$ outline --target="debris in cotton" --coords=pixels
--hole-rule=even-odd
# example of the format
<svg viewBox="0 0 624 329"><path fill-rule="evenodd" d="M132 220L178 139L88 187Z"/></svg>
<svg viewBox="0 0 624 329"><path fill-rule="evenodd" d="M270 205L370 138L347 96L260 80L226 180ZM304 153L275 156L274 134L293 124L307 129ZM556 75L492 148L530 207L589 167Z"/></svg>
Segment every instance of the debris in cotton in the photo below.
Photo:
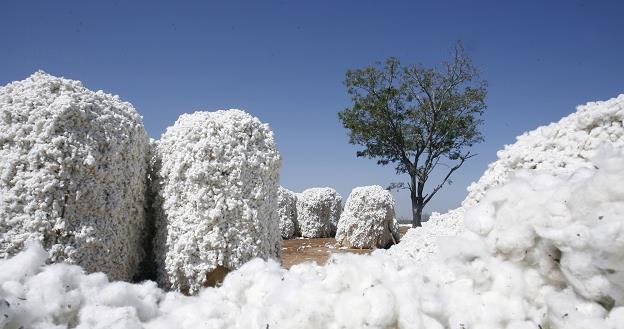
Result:
<svg viewBox="0 0 624 329"><path fill-rule="evenodd" d="M607 152L594 160L591 168L578 169L568 176L554 175L547 171L527 170L516 173L505 183L488 191L477 206L465 213L467 231L457 236L444 239L437 254L425 263L403 263L386 256L339 255L332 257L326 267L308 263L293 266L290 270L281 269L275 261L252 260L227 276L221 287L204 289L196 296L190 297L174 292L165 293L149 282L134 285L121 282L109 283L102 274L85 275L78 267L62 264L43 266L47 254L36 246L10 259L0 261L0 311L7 315L0 322L4 328L32 327L123 328L457 328L514 328L577 329L592 328L619 329L624 321L624 257L624 173L621 169L624 154Z"/></svg>
<svg viewBox="0 0 624 329"><path fill-rule="evenodd" d="M353 248L385 248L398 242L400 238L399 229L399 225L395 217L394 205L394 201L390 192L382 187L377 185L354 188L347 199L344 210L341 215L337 226L336 241L343 246L347 246Z"/></svg>
<svg viewBox="0 0 624 329"><path fill-rule="evenodd" d="M210 281L208 276L235 269L254 257L279 257L281 241L277 208L278 175L281 162L272 133L268 125L240 110L213 111L181 115L173 127L169 127L155 146L155 164L158 169L154 180L158 194L155 199L157 221L154 245L158 267L159 281L166 287L193 294Z"/></svg>
<svg viewBox="0 0 624 329"><path fill-rule="evenodd" d="M280 186L278 189L277 197L278 201L278 213L280 221L280 228L282 239L290 239L299 234L296 205L297 199L296 193L284 188Z"/></svg>
<svg viewBox="0 0 624 329"><path fill-rule="evenodd" d="M410 229L399 244L390 248L389 253L399 257L405 257L406 261L424 261L439 250L435 237L453 236L464 231L463 220L465 209L477 204L488 190L505 183L519 169L547 171L555 175L567 176L580 168L588 168L593 165L589 160L605 145L615 149L624 149L624 94L610 100L599 102L592 102L577 107L577 111L555 123L537 128L518 137L516 143L505 146L504 150L498 152L498 160L490 164L479 181L470 185L468 189L469 193L462 206L445 214L435 214L420 228Z"/></svg>
<svg viewBox="0 0 624 329"><path fill-rule="evenodd" d="M297 195L297 217L302 236L308 238L313 238L334 237L336 233L337 224L342 211L342 199L338 192L332 188L327 187L323 188L310 188Z"/></svg>
<svg viewBox="0 0 624 329"><path fill-rule="evenodd" d="M89 272L103 271L115 279L131 280L136 273L143 257L144 197L146 183L148 140L141 118L130 103L121 101L118 96L88 90L80 82L52 76L40 71L22 81L14 82L0 88L0 259L19 252L29 240L39 241L48 253L48 259L54 262L63 261L80 265Z"/></svg>

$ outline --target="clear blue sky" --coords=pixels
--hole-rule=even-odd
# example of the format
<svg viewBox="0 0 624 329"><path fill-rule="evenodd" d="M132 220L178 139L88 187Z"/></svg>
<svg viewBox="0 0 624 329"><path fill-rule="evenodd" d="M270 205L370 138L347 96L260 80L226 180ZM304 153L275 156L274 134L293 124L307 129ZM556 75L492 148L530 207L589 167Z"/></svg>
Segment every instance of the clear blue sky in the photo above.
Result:
<svg viewBox="0 0 624 329"><path fill-rule="evenodd" d="M374 161L355 157L356 147L348 144L346 132L337 120L337 113L350 104L342 83L346 69L361 67L394 55L406 63L436 64L447 55L453 44L460 39L489 83L488 111L483 129L486 141L475 149L478 154L458 172L453 185L446 187L431 204L428 211L443 211L457 206L466 195L465 187L481 175L498 150L522 132L556 120L574 110L575 105L588 101L607 99L624 92L624 1L494 1L194 1L2 1L0 5L0 85L23 79L39 68L52 74L83 81L88 88L105 90L131 102L143 116L148 133L156 139L181 113L228 108L244 108L272 126L283 158L282 185L296 191L315 186L333 186L346 198L352 187L373 184L387 185L405 178L395 176L393 167L378 167ZM398 215L408 216L410 209L406 191L396 194Z"/></svg>

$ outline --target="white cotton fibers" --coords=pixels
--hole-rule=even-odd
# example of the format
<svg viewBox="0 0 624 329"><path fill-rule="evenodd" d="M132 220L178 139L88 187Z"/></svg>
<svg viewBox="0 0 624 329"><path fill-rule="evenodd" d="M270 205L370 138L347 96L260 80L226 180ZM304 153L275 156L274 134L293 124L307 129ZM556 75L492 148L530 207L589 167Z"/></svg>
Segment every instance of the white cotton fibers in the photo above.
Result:
<svg viewBox="0 0 624 329"><path fill-rule="evenodd" d="M567 178L533 170L516 174L505 183L487 192L476 209L466 212L467 231L455 237L448 237L441 242L439 252L427 261L409 263L384 255L334 255L324 267L309 263L296 265L287 271L271 260L254 259L229 274L221 287L201 289L197 296L185 296L175 292L162 292L150 281L141 284L109 283L102 274L85 275L78 267L62 264L42 266L46 254L36 246L10 259L0 261L0 268L7 269L0 274L0 311L7 315L0 322L5 328L69 326L81 328L368 328L511 328L576 329L597 328L620 329L624 312L622 289L624 285L624 224L624 190L623 153L605 153L591 162L598 168L578 169Z"/></svg>
<svg viewBox="0 0 624 329"><path fill-rule="evenodd" d="M439 249L436 240L438 236L453 236L464 231L463 220L465 209L477 204L488 190L505 183L516 171L521 169L545 171L557 176L567 176L581 168L590 168L594 165L589 161L605 146L618 150L624 149L624 94L606 101L592 102L577 107L577 111L555 123L541 127L517 137L516 143L507 146L497 153L498 160L490 164L481 178L468 187L469 194L463 202L463 206L444 214L435 214L420 228L410 229L399 244L391 248L388 252L407 261L421 261L427 259Z"/></svg>
<svg viewBox="0 0 624 329"><path fill-rule="evenodd" d="M155 181L157 193L155 200L156 228L155 249L159 280L165 286L177 290L193 293L207 283L207 277L218 268L226 271L235 269L254 257L279 257L281 246L279 219L277 209L278 173L281 161L272 132L268 125L262 123L256 118L240 110L227 110L212 112L198 112L182 115L173 126L167 129L155 146Z"/></svg>
<svg viewBox="0 0 624 329"><path fill-rule="evenodd" d="M297 198L296 193L280 186L277 193L278 205L278 214L280 221L280 228L282 239L290 239L300 234L298 225L296 204L297 202Z"/></svg>
<svg viewBox="0 0 624 329"><path fill-rule="evenodd" d="M337 227L336 241L342 245L354 248L384 248L396 243L400 240L399 229L399 225L395 217L394 205L394 201L390 192L382 187L377 185L370 186L358 187L353 189L346 202L345 207L340 217Z"/></svg>
<svg viewBox="0 0 624 329"><path fill-rule="evenodd" d="M40 241L52 262L65 261L79 265L89 272L103 271L114 279L130 280L136 273L138 264L143 259L144 197L146 183L148 140L141 117L130 104L102 91L93 92L87 89L78 81L55 77L40 71L22 81L14 82L0 88L0 259L24 249L24 244L31 240Z"/></svg>
<svg viewBox="0 0 624 329"><path fill-rule="evenodd" d="M313 238L334 237L336 233L336 228L342 209L342 199L338 192L332 188L327 187L323 188L310 188L297 195L297 216L302 236L308 238Z"/></svg>

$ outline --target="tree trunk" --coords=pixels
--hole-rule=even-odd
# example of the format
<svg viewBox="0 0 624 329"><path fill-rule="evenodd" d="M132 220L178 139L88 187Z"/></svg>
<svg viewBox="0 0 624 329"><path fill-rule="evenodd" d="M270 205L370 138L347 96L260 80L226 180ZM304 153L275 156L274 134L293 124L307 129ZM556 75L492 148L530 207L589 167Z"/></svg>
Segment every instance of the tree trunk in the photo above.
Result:
<svg viewBox="0 0 624 329"><path fill-rule="evenodd" d="M421 227L422 215L422 211L424 207L423 200L422 195L421 197L422 192L422 188L418 188L418 192L416 186L416 179L415 175L411 177L410 195L412 206L412 216L413 214L412 223L412 227Z"/></svg>

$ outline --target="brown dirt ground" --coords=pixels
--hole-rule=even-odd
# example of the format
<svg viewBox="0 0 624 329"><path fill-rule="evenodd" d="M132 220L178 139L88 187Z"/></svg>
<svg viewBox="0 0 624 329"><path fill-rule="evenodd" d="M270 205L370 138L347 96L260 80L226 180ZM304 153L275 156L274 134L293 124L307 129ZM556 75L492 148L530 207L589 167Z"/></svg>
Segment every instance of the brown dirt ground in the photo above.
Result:
<svg viewBox="0 0 624 329"><path fill-rule="evenodd" d="M294 265L310 261L312 261L322 265L326 263L332 253L347 253L366 254L370 253L373 249L340 249L334 238L319 238L315 239L303 238L296 238L298 239L285 240L283 241L282 250L282 266L287 269ZM408 228L401 226L400 231L401 238L404 235Z"/></svg>

